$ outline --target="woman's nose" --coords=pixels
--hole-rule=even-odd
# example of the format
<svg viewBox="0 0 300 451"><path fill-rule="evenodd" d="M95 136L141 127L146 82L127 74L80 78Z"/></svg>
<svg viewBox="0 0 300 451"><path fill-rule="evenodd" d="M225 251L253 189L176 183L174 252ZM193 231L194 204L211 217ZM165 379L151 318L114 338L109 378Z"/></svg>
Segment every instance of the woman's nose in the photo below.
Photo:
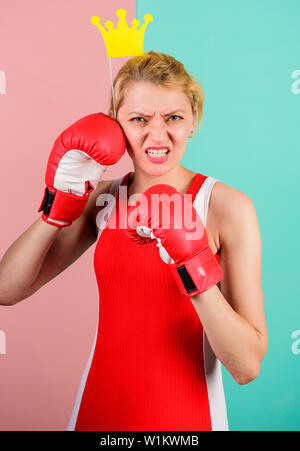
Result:
<svg viewBox="0 0 300 451"><path fill-rule="evenodd" d="M149 126L148 130L150 136L158 140L161 139L165 138L167 134L167 125L165 122L164 118L156 118L149 121Z"/></svg>

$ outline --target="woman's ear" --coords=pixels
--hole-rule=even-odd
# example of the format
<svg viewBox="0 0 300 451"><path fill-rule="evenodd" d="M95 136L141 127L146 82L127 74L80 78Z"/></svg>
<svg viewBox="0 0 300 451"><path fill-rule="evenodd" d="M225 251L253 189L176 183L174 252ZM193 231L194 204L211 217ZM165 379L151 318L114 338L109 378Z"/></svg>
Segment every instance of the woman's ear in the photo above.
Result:
<svg viewBox="0 0 300 451"><path fill-rule="evenodd" d="M190 132L190 133L188 137L190 140L193 137L196 126L197 116L197 109L198 108L194 107L194 113L192 126L193 128Z"/></svg>
<svg viewBox="0 0 300 451"><path fill-rule="evenodd" d="M197 111L196 107L194 107L193 120L192 127L193 127L190 133L192 135L195 129L197 117Z"/></svg>

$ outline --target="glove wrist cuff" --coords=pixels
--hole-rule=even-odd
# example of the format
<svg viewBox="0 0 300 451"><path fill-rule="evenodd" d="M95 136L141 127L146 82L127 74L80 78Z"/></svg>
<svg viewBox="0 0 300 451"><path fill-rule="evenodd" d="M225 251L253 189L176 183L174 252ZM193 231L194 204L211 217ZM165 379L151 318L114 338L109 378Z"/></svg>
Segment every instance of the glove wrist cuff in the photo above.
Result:
<svg viewBox="0 0 300 451"><path fill-rule="evenodd" d="M182 262L171 265L170 266L179 289L180 293L190 297L202 293L218 283L223 277L223 273L221 268L211 250L209 246L192 257L187 259Z"/></svg>
<svg viewBox="0 0 300 451"><path fill-rule="evenodd" d="M87 192L83 196L79 196L69 193L67 193L54 189L45 188L44 196L38 212L43 211L42 219L49 224L55 225L58 227L65 227L71 225L73 221L79 217L82 213L88 200L90 194L93 189L90 185L87 188Z"/></svg>

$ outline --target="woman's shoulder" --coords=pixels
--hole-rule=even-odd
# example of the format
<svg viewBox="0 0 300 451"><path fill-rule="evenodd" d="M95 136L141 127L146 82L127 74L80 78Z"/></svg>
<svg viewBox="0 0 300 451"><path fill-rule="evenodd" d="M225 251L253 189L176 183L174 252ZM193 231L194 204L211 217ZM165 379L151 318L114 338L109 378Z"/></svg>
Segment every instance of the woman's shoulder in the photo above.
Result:
<svg viewBox="0 0 300 451"><path fill-rule="evenodd" d="M211 193L209 205L207 223L209 223L211 228L214 229L219 238L221 235L228 238L233 237L238 230L246 224L256 219L256 214L253 202L247 194L237 189L218 180L214 184Z"/></svg>
<svg viewBox="0 0 300 451"><path fill-rule="evenodd" d="M99 181L95 190L93 194L96 196L100 194L109 193L109 192L114 181L114 179L109 179L111 180L103 180Z"/></svg>
<svg viewBox="0 0 300 451"><path fill-rule="evenodd" d="M237 189L218 180L214 183L211 194L210 205L215 214L219 214L223 217L235 213L241 213L240 208L249 208L249 206L253 204L249 196L245 193Z"/></svg>
<svg viewBox="0 0 300 451"><path fill-rule="evenodd" d="M123 181L121 180L125 177L124 176L114 179L106 180L102 180L98 182L97 186L91 196L95 198L96 198L101 194L106 194L110 193L113 183L119 181Z"/></svg>
<svg viewBox="0 0 300 451"><path fill-rule="evenodd" d="M93 222L96 222L96 218L97 214L104 206L97 205L97 200L99 196L105 194L109 194L111 190L113 182L118 179L112 179L108 180L103 180L99 181L96 187L90 196L86 207L86 212Z"/></svg>

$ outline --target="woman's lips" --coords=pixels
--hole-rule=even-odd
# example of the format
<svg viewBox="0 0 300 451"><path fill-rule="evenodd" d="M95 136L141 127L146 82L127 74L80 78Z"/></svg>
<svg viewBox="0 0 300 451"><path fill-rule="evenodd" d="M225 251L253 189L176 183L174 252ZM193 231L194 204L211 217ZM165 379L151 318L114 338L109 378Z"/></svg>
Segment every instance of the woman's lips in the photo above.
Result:
<svg viewBox="0 0 300 451"><path fill-rule="evenodd" d="M160 164L166 162L168 160L168 156L170 152L168 149L166 156L157 156L149 155L146 150L146 152L145 152L148 159L150 161L153 163Z"/></svg>

